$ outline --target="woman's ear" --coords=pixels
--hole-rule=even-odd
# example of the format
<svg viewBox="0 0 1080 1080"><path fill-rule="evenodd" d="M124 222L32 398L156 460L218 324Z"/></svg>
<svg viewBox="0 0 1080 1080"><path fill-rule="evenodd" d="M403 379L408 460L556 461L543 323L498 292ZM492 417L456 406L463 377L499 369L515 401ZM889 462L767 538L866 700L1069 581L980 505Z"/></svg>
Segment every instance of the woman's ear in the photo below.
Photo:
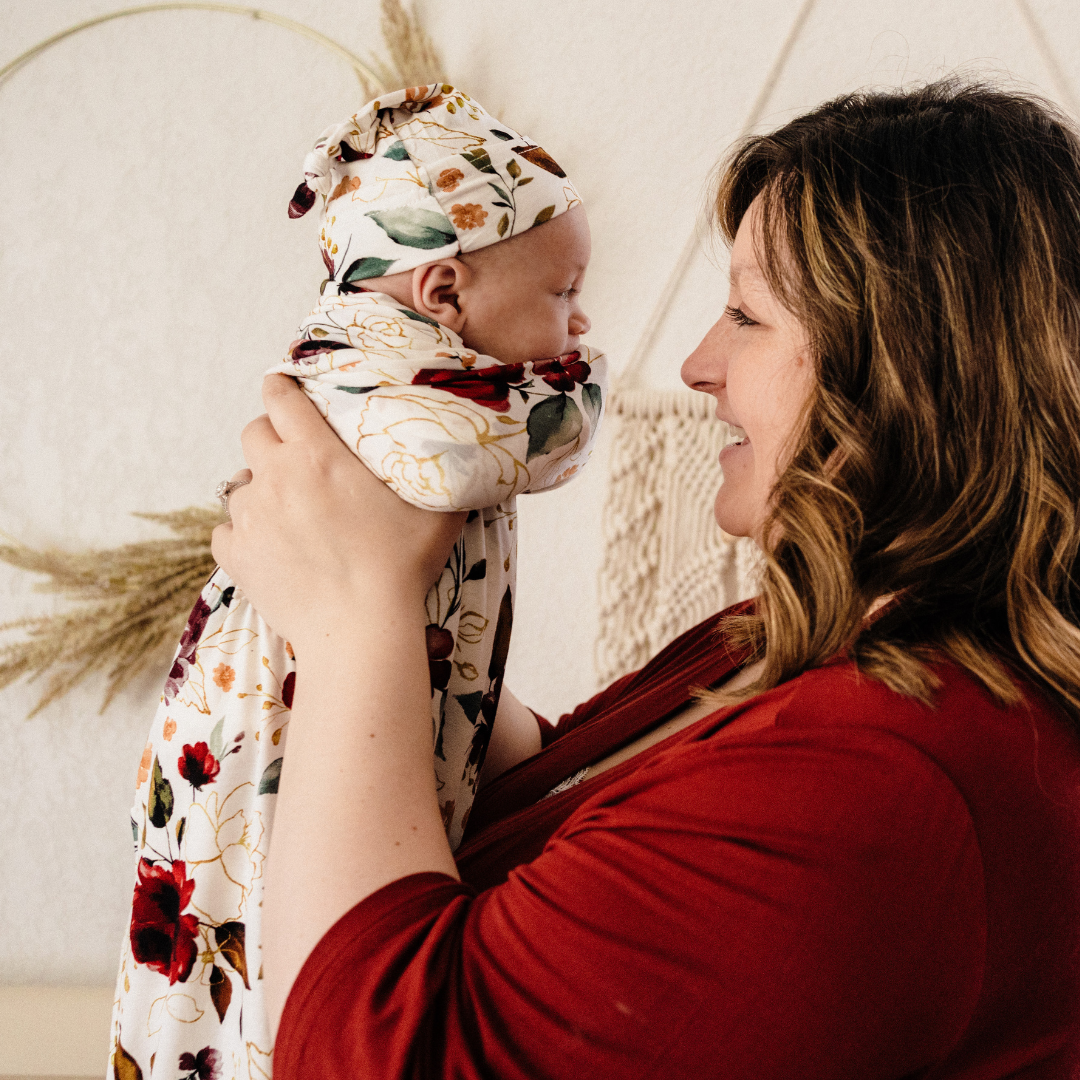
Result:
<svg viewBox="0 0 1080 1080"><path fill-rule="evenodd" d="M413 271L412 288L414 310L419 314L432 319L458 334L464 326L466 319L459 302L459 295L470 283L472 272L464 263L454 257L418 267Z"/></svg>

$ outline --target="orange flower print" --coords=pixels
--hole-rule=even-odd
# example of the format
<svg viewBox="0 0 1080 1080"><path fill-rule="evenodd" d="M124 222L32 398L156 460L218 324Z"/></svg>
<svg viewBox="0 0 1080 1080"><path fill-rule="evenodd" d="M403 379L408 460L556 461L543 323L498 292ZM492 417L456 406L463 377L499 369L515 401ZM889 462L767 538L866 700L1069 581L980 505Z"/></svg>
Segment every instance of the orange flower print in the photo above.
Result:
<svg viewBox="0 0 1080 1080"><path fill-rule="evenodd" d="M333 190L330 195L328 202L332 201L348 193L357 190L361 185L360 177L353 177L344 177Z"/></svg>
<svg viewBox="0 0 1080 1080"><path fill-rule="evenodd" d="M166 742L170 741L177 729L177 723L171 718L167 718L163 726L163 736Z"/></svg>
<svg viewBox="0 0 1080 1080"><path fill-rule="evenodd" d="M228 693L232 686L236 676L235 670L230 666L220 662L213 670L213 682L224 692Z"/></svg>
<svg viewBox="0 0 1080 1080"><path fill-rule="evenodd" d="M153 752L151 743L147 743L141 757L138 769L137 782L137 790L148 779L151 766Z"/></svg>
<svg viewBox="0 0 1080 1080"><path fill-rule="evenodd" d="M406 99L401 106L404 110L414 113L422 112L439 106L445 99L444 95L439 92L440 87L436 86L430 97L426 96L428 92L427 86L423 85L406 89Z"/></svg>
<svg viewBox="0 0 1080 1080"><path fill-rule="evenodd" d="M480 227L484 224L488 214L479 204L454 204L451 210L450 215L456 228L465 231Z"/></svg>
<svg viewBox="0 0 1080 1080"><path fill-rule="evenodd" d="M441 171L436 181L436 186L445 192L450 193L457 189L460 180L464 179L464 174L459 170L455 168L452 168Z"/></svg>

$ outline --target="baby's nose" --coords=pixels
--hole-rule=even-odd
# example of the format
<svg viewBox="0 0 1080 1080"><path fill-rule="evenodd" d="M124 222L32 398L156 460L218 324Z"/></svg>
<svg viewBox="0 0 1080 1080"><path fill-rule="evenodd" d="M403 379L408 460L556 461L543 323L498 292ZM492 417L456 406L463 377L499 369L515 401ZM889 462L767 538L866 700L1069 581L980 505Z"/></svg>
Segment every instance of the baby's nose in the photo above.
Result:
<svg viewBox="0 0 1080 1080"><path fill-rule="evenodd" d="M588 333L591 328L591 321L584 313L579 311L572 314L570 321L570 328L571 332L580 336Z"/></svg>

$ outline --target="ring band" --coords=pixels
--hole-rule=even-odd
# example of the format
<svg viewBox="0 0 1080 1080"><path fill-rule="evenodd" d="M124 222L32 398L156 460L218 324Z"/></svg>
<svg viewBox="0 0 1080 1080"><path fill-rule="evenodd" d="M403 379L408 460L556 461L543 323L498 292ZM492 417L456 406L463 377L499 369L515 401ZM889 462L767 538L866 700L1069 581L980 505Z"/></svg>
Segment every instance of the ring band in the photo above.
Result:
<svg viewBox="0 0 1080 1080"><path fill-rule="evenodd" d="M231 517L229 509L229 497L236 489L250 483L250 480L226 480L219 483L215 491L215 493L221 504L227 517Z"/></svg>

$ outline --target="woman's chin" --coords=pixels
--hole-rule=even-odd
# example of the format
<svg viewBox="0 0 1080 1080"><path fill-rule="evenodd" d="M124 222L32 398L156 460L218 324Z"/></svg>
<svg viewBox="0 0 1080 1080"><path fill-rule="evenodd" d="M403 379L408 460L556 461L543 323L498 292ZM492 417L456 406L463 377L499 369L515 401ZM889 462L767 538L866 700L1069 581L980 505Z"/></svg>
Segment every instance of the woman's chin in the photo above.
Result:
<svg viewBox="0 0 1080 1080"><path fill-rule="evenodd" d="M756 518L745 504L745 500L739 498L735 492L729 490L725 483L718 491L714 504L714 517L721 530L729 535L739 537L753 535Z"/></svg>

